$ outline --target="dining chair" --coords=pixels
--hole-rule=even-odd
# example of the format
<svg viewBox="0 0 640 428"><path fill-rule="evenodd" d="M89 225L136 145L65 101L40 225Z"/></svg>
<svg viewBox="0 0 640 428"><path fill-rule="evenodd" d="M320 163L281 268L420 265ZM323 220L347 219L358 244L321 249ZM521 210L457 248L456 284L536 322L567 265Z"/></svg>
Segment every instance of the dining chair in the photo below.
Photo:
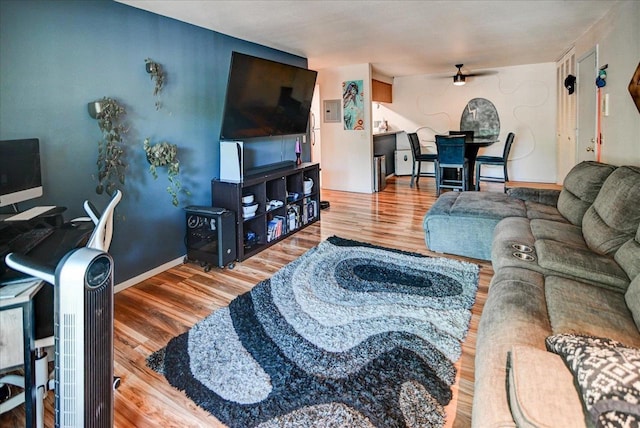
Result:
<svg viewBox="0 0 640 428"><path fill-rule="evenodd" d="M407 133L412 148L413 166L410 187L414 186L414 179L417 185L420 176L429 177L436 177L436 183L437 181L437 170L436 168L437 154L422 154L418 134L416 133ZM434 165L434 173L421 173L421 168L422 162L432 162Z"/></svg>
<svg viewBox="0 0 640 428"><path fill-rule="evenodd" d="M465 141L473 141L475 132L472 130L466 130L454 131L450 130L448 135L464 135L465 137Z"/></svg>
<svg viewBox="0 0 640 428"><path fill-rule="evenodd" d="M436 166L437 172L437 195L439 196L442 188L457 189L465 191L468 187L469 162L465 155L465 135L436 135L437 157L437 162ZM445 173L445 168L451 169L455 169L455 177Z"/></svg>
<svg viewBox="0 0 640 428"><path fill-rule="evenodd" d="M510 132L507 137L503 151L502 157L496 156L477 156L475 164L475 190L480 191L480 181L491 182L500 182L505 183L509 181L507 163L510 151L515 137L514 133ZM481 173L481 169L482 165L503 166L503 177L483 176Z"/></svg>

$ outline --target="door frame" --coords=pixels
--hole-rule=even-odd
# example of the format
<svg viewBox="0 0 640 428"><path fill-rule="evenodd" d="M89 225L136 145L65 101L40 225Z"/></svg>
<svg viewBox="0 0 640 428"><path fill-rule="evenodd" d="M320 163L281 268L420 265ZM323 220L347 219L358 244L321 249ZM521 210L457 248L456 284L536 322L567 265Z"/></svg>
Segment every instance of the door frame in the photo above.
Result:
<svg viewBox="0 0 640 428"><path fill-rule="evenodd" d="M557 110L556 114L557 118L556 123L557 128L556 141L557 147L556 151L557 155L557 160L556 171L557 173L556 184L562 184L567 173L575 164L576 140L576 115L577 105L575 91L574 94L569 94L563 83L568 75L576 75L576 68L575 47L571 46L556 62L556 78Z"/></svg>
<svg viewBox="0 0 640 428"><path fill-rule="evenodd" d="M581 117L579 107L581 104L580 94L585 92L579 89L585 87L580 85L589 85L593 90L593 99L595 107L595 113L593 118L590 119L593 121L593 134L594 138L593 147L593 160L596 161L596 150L600 150L597 144L597 130L598 114L600 106L598 105L597 96L597 91L595 88L595 79L597 75L599 60L599 49L597 43L593 48L584 53L577 61L576 64L577 76L580 77L580 70L581 62L588 58L589 56L594 55L593 79L589 82L582 82L582 79L577 79L576 87L577 103L578 108L576 110L576 139L575 158L577 163L581 156L581 152L587 148L582 145L580 132L583 122L588 124L589 120L587 118Z"/></svg>

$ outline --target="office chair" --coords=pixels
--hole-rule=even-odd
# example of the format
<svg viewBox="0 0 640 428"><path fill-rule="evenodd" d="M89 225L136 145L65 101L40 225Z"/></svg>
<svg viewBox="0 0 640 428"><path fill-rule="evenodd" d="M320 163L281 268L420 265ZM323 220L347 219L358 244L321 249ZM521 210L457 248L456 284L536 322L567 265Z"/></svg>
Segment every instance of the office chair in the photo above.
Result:
<svg viewBox="0 0 640 428"><path fill-rule="evenodd" d="M503 151L502 157L496 156L477 156L475 164L475 190L480 191L480 181L491 182L500 182L505 183L509 181L508 176L507 162L512 145L515 137L514 133L510 132L507 137ZM503 177L481 176L481 166L484 165L503 166Z"/></svg>
<svg viewBox="0 0 640 428"><path fill-rule="evenodd" d="M89 200L85 200L83 206L89 217L74 218L71 223L91 222L95 225L92 233L85 246L91 248L107 252L113 236L113 219L115 208L122 198L122 193L117 189L102 215ZM35 376L36 398L36 423L38 428L42 428L44 424L44 401L49 390L53 389L50 379L47 356L45 349L54 346L54 336L35 340L34 345L36 351ZM24 391L0 403L0 414L7 412L25 402L25 393ZM13 385L25 389L25 378L21 376L11 374L0 378L0 385ZM114 377L114 389L119 385L119 377ZM51 277L47 282L52 285L55 279Z"/></svg>
<svg viewBox="0 0 640 428"><path fill-rule="evenodd" d="M465 135L452 135L448 136L442 135L436 135L437 157L437 181L436 185L437 189L437 195L439 196L442 188L467 190L469 164L468 160L465 156ZM449 177L444 168L456 169L456 177Z"/></svg>
<svg viewBox="0 0 640 428"><path fill-rule="evenodd" d="M420 176L431 177L436 177L437 182L437 170L435 166L437 159L437 154L423 154L421 151L419 140L417 133L407 133L412 149L413 164L410 187L414 186L414 179L417 185ZM422 162L430 162L434 163L434 173L421 173L421 166ZM417 171L415 170L417 165Z"/></svg>

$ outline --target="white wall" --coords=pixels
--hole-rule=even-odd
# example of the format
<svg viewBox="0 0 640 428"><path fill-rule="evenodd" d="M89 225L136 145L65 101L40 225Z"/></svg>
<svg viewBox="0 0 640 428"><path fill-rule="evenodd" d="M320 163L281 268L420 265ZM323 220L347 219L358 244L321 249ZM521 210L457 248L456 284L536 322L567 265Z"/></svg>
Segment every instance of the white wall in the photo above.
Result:
<svg viewBox="0 0 640 428"><path fill-rule="evenodd" d="M322 143L322 171L324 188L371 193L373 188L372 175L372 152L371 121L387 119L391 130L419 131L423 143L437 133L445 133L450 129L459 129L460 114L468 101L477 97L489 99L497 108L501 122L500 138L503 142L508 132L515 132L516 138L510 158L510 178L517 181L556 182L563 178L557 176L556 123L556 63L546 63L510 67L496 68L497 74L474 78L462 87L454 87L450 78L427 75L394 78L393 104L368 104L365 111L366 131L344 131L342 123L328 124L321 121ZM608 15L587 31L575 44L576 58L599 44L600 65L609 64L607 83L603 93L610 93L610 116L603 118L603 134L602 161L618 165L640 165L640 116L628 92L627 87L640 58L640 2L631 0L618 3ZM319 70L322 99L341 99L341 86L343 81L361 79L365 82L365 100L370 100L370 81L372 74L369 64ZM497 143L479 154L501 155L503 144ZM380 80L388 80L375 75Z"/></svg>
<svg viewBox="0 0 640 428"><path fill-rule="evenodd" d="M603 141L600 161L617 165L633 165L640 166L640 115L628 91L629 82L640 60L640 1L625 1L615 6L608 14L581 37L576 43L576 58L580 57L598 44L599 66L607 65L607 84L602 90L602 94L609 94L609 116L602 118Z"/></svg>
<svg viewBox="0 0 640 428"><path fill-rule="evenodd" d="M494 104L499 114L501 129L499 142L486 149L481 149L480 154L501 156L504 141L509 132L515 132L516 138L510 155L509 174L513 181L556 182L556 96L555 89L556 67L554 62L510 67L495 68L496 74L469 78L464 86L453 86L452 79L443 76L423 75L394 78L392 104L373 105L372 120L387 119L391 130L418 131L422 145L427 140L434 140L434 134L445 134L450 130L460 130L460 117L467 103L474 98L486 98ZM483 167L483 175L500 175L498 169L492 171ZM436 144L427 142L430 147Z"/></svg>
<svg viewBox="0 0 640 428"><path fill-rule="evenodd" d="M365 115L365 130L361 131L351 130L344 130L344 123L324 123L324 117L319 118L321 126L321 171L323 188L364 193L373 193L373 148L371 126L371 73L369 63L349 66L318 70L318 83L320 87L321 101L321 107L324 100L331 99L342 99L342 82L352 80L363 80Z"/></svg>

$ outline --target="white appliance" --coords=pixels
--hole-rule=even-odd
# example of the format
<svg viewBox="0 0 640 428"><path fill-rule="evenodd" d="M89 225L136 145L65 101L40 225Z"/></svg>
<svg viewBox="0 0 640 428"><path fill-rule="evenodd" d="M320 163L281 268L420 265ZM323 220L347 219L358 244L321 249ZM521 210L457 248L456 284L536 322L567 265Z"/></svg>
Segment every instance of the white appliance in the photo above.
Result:
<svg viewBox="0 0 640 428"><path fill-rule="evenodd" d="M237 141L220 141L220 181L226 182L239 183L243 181L244 166L243 151L243 142Z"/></svg>
<svg viewBox="0 0 640 428"><path fill-rule="evenodd" d="M49 268L41 266L26 257L11 253L6 258L8 266L54 285L55 397L55 427L83 428L109 428L113 426L114 383L113 372L113 261L106 252L84 247L69 252L58 264L54 274Z"/></svg>
<svg viewBox="0 0 640 428"><path fill-rule="evenodd" d="M406 132L402 131L396 135L395 167L395 176L412 175L413 159L409 139Z"/></svg>
<svg viewBox="0 0 640 428"><path fill-rule="evenodd" d="M412 155L411 150L395 150L395 175L398 176L411 175L413 166L413 159Z"/></svg>
<svg viewBox="0 0 640 428"><path fill-rule="evenodd" d="M311 161L315 163L321 164L321 123L320 125L321 117L320 86L316 84L313 95L310 112L310 121L309 125L310 133L311 155ZM319 177L320 181L317 185L322 186L322 170Z"/></svg>

